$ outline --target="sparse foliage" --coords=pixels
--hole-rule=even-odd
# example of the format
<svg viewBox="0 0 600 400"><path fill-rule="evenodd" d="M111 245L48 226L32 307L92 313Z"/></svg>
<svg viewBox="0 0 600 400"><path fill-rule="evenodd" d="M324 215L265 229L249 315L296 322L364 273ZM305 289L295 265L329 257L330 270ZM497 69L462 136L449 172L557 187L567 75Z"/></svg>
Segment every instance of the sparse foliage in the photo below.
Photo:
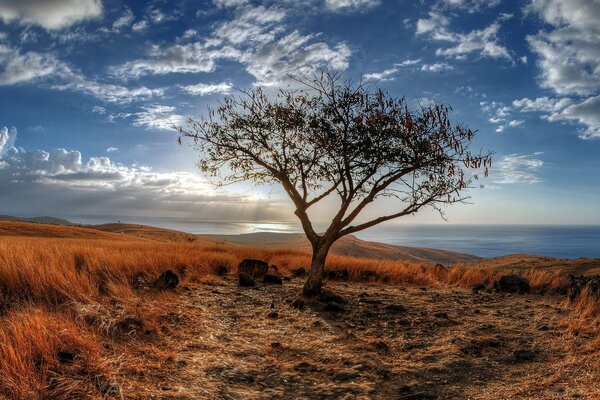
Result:
<svg viewBox="0 0 600 400"><path fill-rule="evenodd" d="M438 104L411 109L404 98L396 98L381 90L373 90L365 85L341 80L339 75L323 73L311 80L301 82L302 88L283 89L271 96L261 88L246 91L239 97L228 97L204 118L188 120L188 128L180 128L181 137L192 139L199 149L201 170L208 175L219 178L223 183L250 181L260 184L279 183L295 205L295 212L313 248L311 271L304 289L305 294L319 293L322 284L325 259L332 244L341 237L405 215L413 214L427 206L442 212L441 205L465 201L463 192L477 175L468 176L468 170L487 171L491 161L490 154L472 153L469 147L476 132L462 125L453 125L449 119L450 107ZM329 196L338 196L339 206L325 232L316 232L308 213L310 208ZM369 204L382 197L393 197L398 205L397 210L368 221L358 222L357 218Z"/></svg>

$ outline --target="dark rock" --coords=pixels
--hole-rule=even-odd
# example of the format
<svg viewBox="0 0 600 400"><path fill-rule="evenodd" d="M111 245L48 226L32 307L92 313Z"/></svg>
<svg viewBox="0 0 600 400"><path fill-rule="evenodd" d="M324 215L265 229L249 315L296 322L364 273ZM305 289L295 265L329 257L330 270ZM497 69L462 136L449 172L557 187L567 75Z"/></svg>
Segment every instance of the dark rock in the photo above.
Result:
<svg viewBox="0 0 600 400"><path fill-rule="evenodd" d="M341 381L344 382L348 381L353 380L359 377L359 373L352 371L341 371L343 372L338 372L333 374L333 379L337 381Z"/></svg>
<svg viewBox="0 0 600 400"><path fill-rule="evenodd" d="M218 276L225 276L229 272L229 268L227 266L221 265L215 265L217 266L213 266L212 270L213 274L217 275Z"/></svg>
<svg viewBox="0 0 600 400"><path fill-rule="evenodd" d="M271 346L273 349L280 348L281 348L281 343L279 342L273 342L272 341Z"/></svg>
<svg viewBox="0 0 600 400"><path fill-rule="evenodd" d="M384 307L384 310L393 313L404 313L407 311L405 307L401 305L397 304L391 304Z"/></svg>
<svg viewBox="0 0 600 400"><path fill-rule="evenodd" d="M425 287L420 287L420 290L425 291L429 290Z"/></svg>
<svg viewBox="0 0 600 400"><path fill-rule="evenodd" d="M332 302L327 303L324 308L325 311L336 312L342 312L346 311L344 307L342 305L332 301Z"/></svg>
<svg viewBox="0 0 600 400"><path fill-rule="evenodd" d="M304 300L300 299L295 299L291 304L292 307L298 309L304 309L305 305L305 304Z"/></svg>
<svg viewBox="0 0 600 400"><path fill-rule="evenodd" d="M245 273L240 273L239 276L239 286L244 287L253 287L255 286L255 282L253 278L249 275Z"/></svg>
<svg viewBox="0 0 600 400"><path fill-rule="evenodd" d="M526 361L530 361L534 360L536 356L535 352L530 351L526 350L515 350L512 355L513 359L516 361L521 362Z"/></svg>
<svg viewBox="0 0 600 400"><path fill-rule="evenodd" d="M341 304L345 303L346 302L344 298L343 298L339 295L333 292L327 290L321 292L318 297L318 300L322 302L335 302Z"/></svg>
<svg viewBox="0 0 600 400"><path fill-rule="evenodd" d="M371 270L365 270L360 273L360 280L365 281L375 280L378 276L376 272Z"/></svg>
<svg viewBox="0 0 600 400"><path fill-rule="evenodd" d="M324 273L326 279L331 280L336 280L347 281L349 278L349 271L345 269L340 269L342 270L325 270Z"/></svg>
<svg viewBox="0 0 600 400"><path fill-rule="evenodd" d="M74 362L76 358L76 354L70 351L59 351L57 355L59 362L63 364L70 364Z"/></svg>
<svg viewBox="0 0 600 400"><path fill-rule="evenodd" d="M276 284L281 285L283 281L281 277L276 275L266 274L263 278L263 283L268 284Z"/></svg>
<svg viewBox="0 0 600 400"><path fill-rule="evenodd" d="M389 345L386 342L382 341L378 341L373 344L376 350L386 352L388 352L390 348L389 349Z"/></svg>
<svg viewBox="0 0 600 400"><path fill-rule="evenodd" d="M479 292L484 290L486 289L486 285L482 283L479 283L472 287L472 292L475 294L479 293Z"/></svg>
<svg viewBox="0 0 600 400"><path fill-rule="evenodd" d="M319 368L310 364L306 362L300 362L300 363L294 366L294 370L302 372L315 372L320 370Z"/></svg>
<svg viewBox="0 0 600 400"><path fill-rule="evenodd" d="M265 261L253 259L245 259L238 265L238 274L245 274L255 279L264 277L268 272L269 268L269 264Z"/></svg>
<svg viewBox="0 0 600 400"><path fill-rule="evenodd" d="M444 319L449 319L449 315L447 313L443 312L440 312L433 314L434 317Z"/></svg>
<svg viewBox="0 0 600 400"><path fill-rule="evenodd" d="M274 311L273 311L268 314L268 316L269 318L274 319L278 318L279 316L278 312Z"/></svg>
<svg viewBox="0 0 600 400"><path fill-rule="evenodd" d="M290 270L290 273L295 277L302 277L306 276L306 269L302 267L301 267L294 269Z"/></svg>
<svg viewBox="0 0 600 400"><path fill-rule="evenodd" d="M517 293L522 294L530 292L530 286L528 280L518 275L504 275L499 280L494 283L494 289L499 292L513 293Z"/></svg>
<svg viewBox="0 0 600 400"><path fill-rule="evenodd" d="M154 288L161 290L172 290L176 288L179 283L179 278L172 270L167 270L160 275L153 284Z"/></svg>

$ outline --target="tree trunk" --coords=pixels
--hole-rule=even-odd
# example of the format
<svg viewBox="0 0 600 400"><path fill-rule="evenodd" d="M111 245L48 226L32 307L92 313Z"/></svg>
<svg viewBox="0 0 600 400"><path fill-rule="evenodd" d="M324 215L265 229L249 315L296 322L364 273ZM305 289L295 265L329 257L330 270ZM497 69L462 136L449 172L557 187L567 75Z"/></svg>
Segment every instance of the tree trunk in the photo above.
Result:
<svg viewBox="0 0 600 400"><path fill-rule="evenodd" d="M311 263L311 267L303 289L303 295L312 296L319 294L321 291L324 275L324 268L327 255L332 243L321 243L313 244L313 253Z"/></svg>

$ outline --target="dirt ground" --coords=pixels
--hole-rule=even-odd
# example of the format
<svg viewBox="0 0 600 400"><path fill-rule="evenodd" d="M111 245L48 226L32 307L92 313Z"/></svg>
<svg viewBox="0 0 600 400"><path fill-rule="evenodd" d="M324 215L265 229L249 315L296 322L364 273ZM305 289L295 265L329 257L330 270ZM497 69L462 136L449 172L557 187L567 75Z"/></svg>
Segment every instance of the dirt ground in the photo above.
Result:
<svg viewBox="0 0 600 400"><path fill-rule="evenodd" d="M258 284L256 288L241 288L231 279L192 284L185 283L164 304L164 331L159 340L148 341L132 352L132 344L124 342L121 346L129 346L127 353L116 347L114 355L128 353L118 370L123 398L130 399L593 399L600 399L600 363L590 346L591 337L569 333L560 325L568 316L563 297L531 295L508 295L484 292L476 294L464 289L397 287L373 284L329 283L328 288L344 298L334 305L318 300L306 301L303 309L294 308L291 303L298 298L302 280L285 281L282 286Z"/></svg>

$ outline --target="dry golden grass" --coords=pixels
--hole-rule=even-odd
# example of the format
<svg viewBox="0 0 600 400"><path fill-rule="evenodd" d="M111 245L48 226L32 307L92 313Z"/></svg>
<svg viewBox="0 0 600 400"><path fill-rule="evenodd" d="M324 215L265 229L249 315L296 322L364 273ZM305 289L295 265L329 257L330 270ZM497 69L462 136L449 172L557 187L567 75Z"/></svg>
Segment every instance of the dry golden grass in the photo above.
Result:
<svg viewBox="0 0 600 400"><path fill-rule="evenodd" d="M158 275L167 269L172 269L184 278L181 285L220 284L221 280L212 275L213 267L223 264L233 273L243 258L260 258L276 265L285 276L291 268L308 267L311 258L305 250L284 248L260 249L221 243L171 231L132 226L120 229L116 226L107 226L105 231L83 228L0 222L0 399L83 399L122 396L116 388L129 385L142 394L143 387L132 382L153 382L175 359L168 349L157 349L158 343L168 342L174 333L171 327L190 316L176 311L181 298L178 293L159 293L149 288ZM328 260L327 269L348 271L349 282L370 283L376 292L382 283L396 287L408 285L438 288L459 287L468 288L478 283L490 284L506 271L480 265L461 265L448 268L427 264L418 264L402 261L378 260L332 255ZM567 306L574 310L564 318L563 325L573 334L595 335L596 339L588 344L590 354L596 354L600 341L600 304L597 297L585 292L574 304ZM536 292L554 293L566 284L565 276L554 269L519 268L520 273L529 279ZM74 354L75 360L61 360L60 352ZM156 376L147 371L149 363L155 365ZM124 397L137 398L130 391Z"/></svg>

